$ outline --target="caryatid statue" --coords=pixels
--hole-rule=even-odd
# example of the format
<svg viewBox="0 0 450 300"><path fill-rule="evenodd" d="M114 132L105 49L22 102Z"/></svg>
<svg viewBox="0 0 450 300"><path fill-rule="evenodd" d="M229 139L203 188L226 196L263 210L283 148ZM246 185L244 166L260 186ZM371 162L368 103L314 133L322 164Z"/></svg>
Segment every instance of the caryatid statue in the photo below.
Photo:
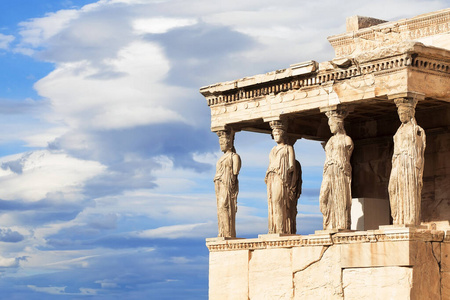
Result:
<svg viewBox="0 0 450 300"><path fill-rule="evenodd" d="M394 136L394 150L392 160L392 168L388 187L393 224L399 224L420 225L421 221L420 217L421 205L421 194L423 183L424 155L426 144L426 138L424 130L417 124L414 116L417 100L412 98L397 98L394 103L397 105L399 118L402 123Z"/></svg>
<svg viewBox="0 0 450 300"><path fill-rule="evenodd" d="M267 185L268 201L268 213L269 233L292 234L296 234L296 227L297 201L301 192L301 173L300 164L295 159L295 155L294 150L288 139L285 125L280 121L271 121L270 125L272 129L272 134L274 139L277 144L271 151L269 157L269 166L266 173L265 180Z"/></svg>
<svg viewBox="0 0 450 300"><path fill-rule="evenodd" d="M347 110L339 109L326 112L331 133L333 134L324 147L326 156L323 173L323 178L319 197L320 209L323 215L323 230L336 229L350 229L351 225L351 203L352 199L351 192L352 168L350 162L350 160L354 146L351 138L346 134L343 121L347 114Z"/></svg>
<svg viewBox="0 0 450 300"><path fill-rule="evenodd" d="M220 148L224 153L219 159L216 165L216 174L214 178L215 188L217 203L218 227L218 237L236 237L235 220L237 209L238 181L238 176L241 166L241 161L240 156L236 152L234 146L234 132L230 130L223 130L217 132L219 139Z"/></svg>

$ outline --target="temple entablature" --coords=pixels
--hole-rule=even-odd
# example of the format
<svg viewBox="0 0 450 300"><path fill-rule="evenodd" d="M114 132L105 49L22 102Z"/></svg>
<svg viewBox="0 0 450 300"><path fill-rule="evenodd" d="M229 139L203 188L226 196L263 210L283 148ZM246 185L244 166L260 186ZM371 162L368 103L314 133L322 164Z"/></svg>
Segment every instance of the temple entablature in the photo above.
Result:
<svg viewBox="0 0 450 300"><path fill-rule="evenodd" d="M336 59L320 63L312 61L293 65L289 68L228 82L219 83L204 87L200 91L206 98L211 111L211 129L217 131L229 124L237 130L244 130L271 133L267 121L282 116L297 120L299 126L291 127L298 136L319 140L326 140L327 134L321 133L320 128L326 120L320 113L319 108L340 104L357 106L357 110L367 111L371 106L395 113L395 106L391 99L393 94L415 92L425 95L427 105L434 101L450 101L450 91L447 87L450 83L450 51L413 42L402 42L402 43L362 53L350 59ZM419 102L418 110L423 106Z"/></svg>

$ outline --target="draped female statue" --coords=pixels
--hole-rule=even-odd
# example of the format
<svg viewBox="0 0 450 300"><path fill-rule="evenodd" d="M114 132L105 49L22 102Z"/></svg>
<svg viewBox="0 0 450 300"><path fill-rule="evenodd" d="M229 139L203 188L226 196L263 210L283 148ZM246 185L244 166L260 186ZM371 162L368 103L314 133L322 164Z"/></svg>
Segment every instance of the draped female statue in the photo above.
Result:
<svg viewBox="0 0 450 300"><path fill-rule="evenodd" d="M408 98L401 98L394 100L397 106L399 118L402 123L394 136L394 151L392 159L392 168L388 186L391 209L391 212L394 224L403 224L420 225L421 194L423 183L424 153L426 145L426 138L424 130L418 126L414 117L416 101Z"/></svg>
<svg viewBox="0 0 450 300"><path fill-rule="evenodd" d="M353 143L351 138L347 136L343 124L343 120L347 114L343 111L334 110L326 113L329 119L328 124L333 135L328 141L325 146L326 159L324 164L323 177L320 193L320 209L323 215L323 227L325 230L330 229L350 229L351 223L351 203L352 199L351 192L351 181L352 177L351 172L352 170L350 160L353 149Z"/></svg>
<svg viewBox="0 0 450 300"><path fill-rule="evenodd" d="M271 151L269 157L269 166L266 173L265 180L267 185L268 201L268 211L269 233L296 234L295 221L297 200L300 194L301 188L301 180L300 165L296 161L293 147L287 143L288 141L284 125L278 121L274 121L270 123L272 130L272 134L274 139L277 144Z"/></svg>
<svg viewBox="0 0 450 300"><path fill-rule="evenodd" d="M217 205L218 225L218 237L236 237L235 220L237 209L238 181L238 176L241 165L241 160L238 154L236 154L233 144L234 137L234 133L228 130L229 131L221 131L217 132L219 139L220 148L224 153L219 159L216 166L216 174L214 178Z"/></svg>

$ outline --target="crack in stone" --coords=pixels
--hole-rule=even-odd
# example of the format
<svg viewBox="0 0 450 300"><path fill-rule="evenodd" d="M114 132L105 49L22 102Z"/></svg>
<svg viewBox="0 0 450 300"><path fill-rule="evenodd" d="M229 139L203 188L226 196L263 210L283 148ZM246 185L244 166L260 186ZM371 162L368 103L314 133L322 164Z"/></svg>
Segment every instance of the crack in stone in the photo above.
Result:
<svg viewBox="0 0 450 300"><path fill-rule="evenodd" d="M433 243L431 243L431 248L433 256L435 259L439 267L439 270L441 270L441 263L440 258L437 257L435 251L434 246L433 248Z"/></svg>
<svg viewBox="0 0 450 300"><path fill-rule="evenodd" d="M324 254L329 247L330 246L323 246L323 248L321 252L320 257L316 260L313 261L301 269L297 270L293 272L293 276L295 276L296 273L301 272L305 270L314 264L318 262L322 259Z"/></svg>
<svg viewBox="0 0 450 300"><path fill-rule="evenodd" d="M439 299L442 299L442 278L441 265L442 261L441 261L440 257L437 257L435 252L434 251L433 242L431 242L431 253L433 253L433 256L436 261L437 264L439 268ZM442 248L440 248L439 254L442 255ZM439 243L439 247L443 244Z"/></svg>
<svg viewBox="0 0 450 300"><path fill-rule="evenodd" d="M433 256L435 259L438 265L439 271L439 284L440 282L439 291L439 299L442 299L442 278L441 265L441 261L440 257L437 257L435 251L434 247L433 246L433 242L431 242L431 248ZM441 255L442 247L439 254ZM439 243L439 246L441 246L441 243Z"/></svg>

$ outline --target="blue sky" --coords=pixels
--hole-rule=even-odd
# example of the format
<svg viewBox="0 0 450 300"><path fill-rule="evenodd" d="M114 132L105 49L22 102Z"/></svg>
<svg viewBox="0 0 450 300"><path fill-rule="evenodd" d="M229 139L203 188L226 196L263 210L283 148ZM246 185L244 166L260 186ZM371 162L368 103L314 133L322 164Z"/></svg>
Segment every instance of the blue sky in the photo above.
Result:
<svg viewBox="0 0 450 300"><path fill-rule="evenodd" d="M345 17L357 14L389 20L397 20L448 7L450 1L401 0L397 1L298 1L290 0L268 1L149 0L11 1L0 2L0 144L0 287L3 299L207 299L208 255L204 238L217 236L215 199L213 181L215 163L220 154L217 138L209 129L209 109L198 91L201 86L267 72L307 60L325 61L333 58L333 51L325 37L345 31ZM252 133L237 133L235 146L242 159L237 230L239 237L254 237L267 231L267 204L264 177L269 152L274 143L269 136ZM303 167L303 193L299 202L298 233L307 234L321 228L322 219L317 205L324 157L320 144L308 141L298 141L295 146L296 155Z"/></svg>

